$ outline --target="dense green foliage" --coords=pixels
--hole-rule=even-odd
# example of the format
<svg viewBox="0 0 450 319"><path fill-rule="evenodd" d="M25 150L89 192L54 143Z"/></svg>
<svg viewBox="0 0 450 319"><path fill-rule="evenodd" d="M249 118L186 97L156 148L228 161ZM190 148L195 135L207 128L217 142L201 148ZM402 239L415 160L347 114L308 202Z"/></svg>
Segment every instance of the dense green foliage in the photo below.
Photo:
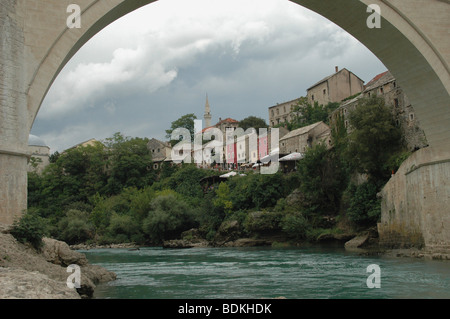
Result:
<svg viewBox="0 0 450 319"><path fill-rule="evenodd" d="M292 120L284 123L280 123L275 126L285 126L288 130L292 130L310 125L321 121L329 125L329 114L339 107L339 103L329 103L326 105L319 105L317 101L313 104L311 104L308 102L306 97L301 97L297 103L293 108L294 115Z"/></svg>
<svg viewBox="0 0 450 319"><path fill-rule="evenodd" d="M400 128L395 125L394 119L389 109L384 103L384 99L374 97L369 99L361 99L358 107L349 116L350 123L352 130L348 137L347 157L352 160L357 170L361 173L367 173L374 183L384 182L389 178L391 171L387 165L388 162L395 154L403 152L402 143L402 134Z"/></svg>
<svg viewBox="0 0 450 319"><path fill-rule="evenodd" d="M250 117L245 118L239 122L239 127L240 127L245 131L250 128L254 128L258 133L260 128L268 128L268 126L264 119L253 116L248 116Z"/></svg>
<svg viewBox="0 0 450 319"><path fill-rule="evenodd" d="M29 212L22 216L19 220L15 220L13 224L12 230L9 232L13 235L15 239L22 243L27 243L31 244L34 248L38 249L43 245L42 238L48 234L47 229L47 225L44 219L37 215Z"/></svg>
<svg viewBox="0 0 450 319"><path fill-rule="evenodd" d="M249 236L259 236L272 233L282 233L294 240L314 240L321 234L328 234L338 231L336 221L346 220L355 227L369 227L375 225L380 216L380 201L377 194L386 181L391 171L396 169L409 153L402 148L401 135L393 123L392 115L380 99L361 99L362 103L350 117L351 132L348 136L342 119L338 118L332 129L333 147L329 149L320 143L307 150L302 160L296 162L296 170L288 174L279 173L268 175L260 174L256 171L246 172L246 176L236 176L226 179L218 179L211 185L211 176L224 173L201 169L192 164L174 165L165 164L157 171L152 169L151 155L147 148L147 139L127 138L118 133L104 142L91 146L73 148L61 154L52 154L51 163L41 175L29 172L29 213L15 225L15 236L21 240L39 246L38 237L48 232L52 236L72 244L85 242L106 243L132 242L158 244L165 240L180 237L182 232L195 227L205 239L213 240L224 222L238 221L242 234ZM335 105L325 107L314 105L307 108L301 120L295 119L291 126L308 125L310 121L325 120ZM367 176L366 182L356 185L353 178L356 172ZM190 121L194 117L185 117Z"/></svg>
<svg viewBox="0 0 450 319"><path fill-rule="evenodd" d="M176 144L180 141L180 138L172 139L172 134L176 129L181 128L189 130L190 140L192 143L194 140L194 134L195 124L194 120L198 119L197 118L194 113L190 113L182 116L176 120L171 123L171 127L170 128L166 130L166 138L170 140L172 146Z"/></svg>

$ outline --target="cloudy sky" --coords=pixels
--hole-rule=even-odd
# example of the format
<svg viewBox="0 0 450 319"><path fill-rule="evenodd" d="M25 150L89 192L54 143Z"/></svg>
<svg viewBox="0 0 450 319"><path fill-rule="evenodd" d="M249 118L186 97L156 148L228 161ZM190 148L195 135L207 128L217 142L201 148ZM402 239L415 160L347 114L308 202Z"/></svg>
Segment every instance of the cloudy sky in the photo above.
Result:
<svg viewBox="0 0 450 319"><path fill-rule="evenodd" d="M107 27L87 43L66 66L56 80L44 101L30 134L38 135L51 147L51 151L60 151L91 138L100 140L119 132L132 137L165 138L165 131L174 120L187 113L194 113L199 118L203 118L206 93L209 99L214 124L220 118L230 117L240 121L251 114L268 120L268 107L306 95L306 89L319 80L333 73L335 66L348 69L367 82L376 75L386 70L383 64L367 49L350 35L323 17L286 0L160 0L129 14Z"/></svg>

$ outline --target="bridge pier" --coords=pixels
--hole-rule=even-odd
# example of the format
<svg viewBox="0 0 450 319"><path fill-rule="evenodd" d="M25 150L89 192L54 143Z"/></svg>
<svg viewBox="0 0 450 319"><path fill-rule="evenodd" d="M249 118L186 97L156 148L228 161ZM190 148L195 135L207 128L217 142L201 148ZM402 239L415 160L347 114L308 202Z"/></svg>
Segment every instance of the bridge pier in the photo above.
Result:
<svg viewBox="0 0 450 319"><path fill-rule="evenodd" d="M1 32L0 45L0 223L9 224L13 223L14 219L20 216L27 207L27 168L28 156L29 114L27 103L27 66L23 15L17 11L17 1L8 1L1 2L0 9L0 28Z"/></svg>
<svg viewBox="0 0 450 319"><path fill-rule="evenodd" d="M12 224L16 218L20 217L23 212L27 207L27 171L28 155L25 153L14 151L0 149L0 223L7 224Z"/></svg>
<svg viewBox="0 0 450 319"><path fill-rule="evenodd" d="M402 165L381 191L382 203L381 221L378 225L380 245L391 248L420 247L433 251L450 251L450 149L446 147L439 148L435 147L427 147L412 154Z"/></svg>

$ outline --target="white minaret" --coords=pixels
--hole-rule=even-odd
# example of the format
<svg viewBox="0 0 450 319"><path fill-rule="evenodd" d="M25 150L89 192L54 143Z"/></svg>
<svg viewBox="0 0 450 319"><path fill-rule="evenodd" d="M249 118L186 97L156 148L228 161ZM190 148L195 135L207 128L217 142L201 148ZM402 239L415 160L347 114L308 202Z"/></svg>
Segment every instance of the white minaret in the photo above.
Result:
<svg viewBox="0 0 450 319"><path fill-rule="evenodd" d="M206 95L205 113L204 114L205 128L210 127L211 125L211 117L212 119L210 107L208 99L208 95Z"/></svg>

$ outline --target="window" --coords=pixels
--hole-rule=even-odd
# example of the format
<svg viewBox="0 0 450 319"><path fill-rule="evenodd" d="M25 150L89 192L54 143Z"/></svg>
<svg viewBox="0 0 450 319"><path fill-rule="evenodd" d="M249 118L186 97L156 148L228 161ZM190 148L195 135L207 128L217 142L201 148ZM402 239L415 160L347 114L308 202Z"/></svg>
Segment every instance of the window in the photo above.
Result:
<svg viewBox="0 0 450 319"><path fill-rule="evenodd" d="M348 125L348 120L345 120L345 126L347 129Z"/></svg>
<svg viewBox="0 0 450 319"><path fill-rule="evenodd" d="M159 147L157 151L159 154L160 150Z"/></svg>
<svg viewBox="0 0 450 319"><path fill-rule="evenodd" d="M395 99L394 100L394 106L397 107L399 106L399 102L397 98Z"/></svg>
<svg viewBox="0 0 450 319"><path fill-rule="evenodd" d="M323 89L323 95L326 95L326 89Z"/></svg>
<svg viewBox="0 0 450 319"><path fill-rule="evenodd" d="M274 110L272 108L271 112L273 118L274 115Z"/></svg>
<svg viewBox="0 0 450 319"><path fill-rule="evenodd" d="M277 115L279 115L279 108L277 108L276 111Z"/></svg>
<svg viewBox="0 0 450 319"><path fill-rule="evenodd" d="M314 95L312 95L312 99L314 102Z"/></svg>
<svg viewBox="0 0 450 319"><path fill-rule="evenodd" d="M284 109L284 113L286 113L286 106L284 106L283 109Z"/></svg>
<svg viewBox="0 0 450 319"><path fill-rule="evenodd" d="M413 121L414 119L414 113L410 113L409 116L410 120Z"/></svg>
<svg viewBox="0 0 450 319"><path fill-rule="evenodd" d="M383 94L384 92L383 87L380 87L380 93Z"/></svg>
<svg viewBox="0 0 450 319"><path fill-rule="evenodd" d="M396 88L396 82L394 80L393 85L393 87Z"/></svg>

